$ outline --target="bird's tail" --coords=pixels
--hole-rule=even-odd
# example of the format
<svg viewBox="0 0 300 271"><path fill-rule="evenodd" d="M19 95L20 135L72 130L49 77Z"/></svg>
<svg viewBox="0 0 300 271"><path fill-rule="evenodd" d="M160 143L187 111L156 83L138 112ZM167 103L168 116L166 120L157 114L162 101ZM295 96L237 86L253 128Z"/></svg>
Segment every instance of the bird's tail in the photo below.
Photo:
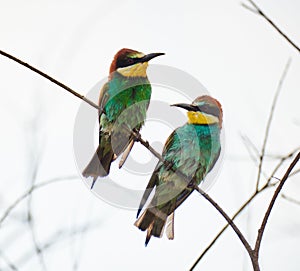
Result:
<svg viewBox="0 0 300 271"><path fill-rule="evenodd" d="M87 166L83 171L83 173L82 173L84 177L93 177L94 181L99 177L103 177L108 175L109 174L111 162L114 160L114 153L112 147L111 148L110 138L105 136L101 136L100 143L96 151L91 160Z"/></svg>
<svg viewBox="0 0 300 271"><path fill-rule="evenodd" d="M146 240L145 243L145 247L149 243L151 236L159 237L160 238L162 236L165 225L170 211L171 203L166 203L164 206L147 208L143 213L137 220L134 225L138 227L139 229L143 231L147 230Z"/></svg>
<svg viewBox="0 0 300 271"><path fill-rule="evenodd" d="M148 207L136 221L134 225L138 227L140 230L145 231L147 230L145 245L149 243L151 236L160 237L162 236L165 227L166 225L166 234L169 239L174 239L174 212L185 200L193 191L193 189L187 188L182 191L178 196L173 199L159 205L154 205L158 202L157 195L152 199L151 203L153 207ZM154 178L151 179L147 187L146 191L148 191L146 195L153 190L148 190L152 187L151 180L155 182ZM145 202L144 197L143 197L138 213L139 214Z"/></svg>

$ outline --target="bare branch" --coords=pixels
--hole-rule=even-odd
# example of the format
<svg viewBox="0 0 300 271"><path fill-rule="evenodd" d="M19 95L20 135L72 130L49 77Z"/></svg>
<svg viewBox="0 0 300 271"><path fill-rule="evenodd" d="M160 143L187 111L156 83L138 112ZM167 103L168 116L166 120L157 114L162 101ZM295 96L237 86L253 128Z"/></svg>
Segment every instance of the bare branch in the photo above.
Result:
<svg viewBox="0 0 300 271"><path fill-rule="evenodd" d="M267 144L269 134L272 121L275 109L277 103L278 97L281 91L282 87L282 86L291 63L291 59L289 59L284 69L283 73L281 77L276 91L274 96L271 109L266 127L264 139L262 147L260 156L260 160L258 168L258 174L256 184L256 191L258 190L259 186L262 169L263 163L263 161L265 157L266 144Z"/></svg>
<svg viewBox="0 0 300 271"><path fill-rule="evenodd" d="M254 1L250 0L248 0L253 6L256 10L258 12L256 12L251 8L248 6L244 4L242 4L242 6L251 11L255 13L255 14L259 14L261 16L282 36L299 52L300 52L300 48L284 33L283 32L266 14L258 7Z"/></svg>
<svg viewBox="0 0 300 271"><path fill-rule="evenodd" d="M300 158L300 152L299 152L288 168L275 191L268 208L266 212L260 228L258 231L258 235L256 241L255 248L254 250L257 257L258 257L261 243L264 232L267 222L276 200L281 190L289 176L291 172L295 166L298 162Z"/></svg>

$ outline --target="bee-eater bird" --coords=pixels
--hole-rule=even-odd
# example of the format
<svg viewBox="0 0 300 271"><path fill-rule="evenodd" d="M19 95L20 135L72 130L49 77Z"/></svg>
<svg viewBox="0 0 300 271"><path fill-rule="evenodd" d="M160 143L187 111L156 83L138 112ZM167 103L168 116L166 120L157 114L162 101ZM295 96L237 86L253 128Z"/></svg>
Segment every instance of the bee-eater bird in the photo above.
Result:
<svg viewBox="0 0 300 271"><path fill-rule="evenodd" d="M101 88L99 99L99 106L104 110L99 113L99 145L93 157L83 172L83 176L88 177L93 177L92 189L98 177L103 177L109 174L111 162L115 160L119 155L123 153L119 166L121 168L134 144L134 138L129 131L135 130L139 131L145 120L151 96L151 86L146 73L148 65L148 61L158 56L163 55L163 53L151 53L146 55L140 52L133 50L124 48L117 52L110 67L108 82Z"/></svg>
<svg viewBox="0 0 300 271"><path fill-rule="evenodd" d="M172 105L188 110L187 114L188 122L182 126L174 130L167 140L164 147L162 155L163 159L172 165L172 169L164 163L159 161L152 175L141 200L137 215L138 217L153 189L155 188L154 196L148 206L135 223L138 228L143 231L147 230L145 245L150 241L151 236L161 237L164 229L166 225L166 234L169 239L174 239L174 211L194 190L192 184L199 184L211 170L214 166L220 155L221 150L220 135L222 127L222 117L223 115L221 105L217 100L209 96L205 95L195 99L192 104L176 104ZM179 171L191 181L188 185L187 179L183 180L181 174L176 174L176 170Z"/></svg>

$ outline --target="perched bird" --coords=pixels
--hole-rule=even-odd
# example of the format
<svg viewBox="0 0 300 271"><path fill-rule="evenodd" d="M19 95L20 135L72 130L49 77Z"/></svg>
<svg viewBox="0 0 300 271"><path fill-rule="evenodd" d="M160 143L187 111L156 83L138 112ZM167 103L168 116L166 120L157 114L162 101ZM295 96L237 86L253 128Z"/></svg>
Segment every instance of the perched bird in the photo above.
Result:
<svg viewBox="0 0 300 271"><path fill-rule="evenodd" d="M138 217L153 189L155 188L154 196L148 206L134 224L142 231L147 231L145 246L150 240L151 236L161 237L165 226L168 239L174 239L174 211L194 190L192 184L199 184L211 170L214 166L220 155L221 149L220 138L220 134L222 127L222 111L221 104L215 99L209 96L205 95L195 99L192 104L176 104L172 105L188 110L187 114L188 122L182 126L174 130L167 140L163 150L162 157L173 168L159 161L152 175L141 200L137 215ZM187 178L183 178L173 170L179 170ZM186 181L190 179L190 184Z"/></svg>
<svg viewBox="0 0 300 271"><path fill-rule="evenodd" d="M146 117L146 112L148 108L151 96L151 86L146 73L148 65L148 61L158 56L163 55L163 53L152 53L146 55L140 52L133 50L124 48L117 52L110 67L108 82L102 87L99 98L99 105L104 111L99 112L99 145L93 157L83 172L83 176L88 177L93 177L92 189L98 177L103 177L109 174L111 162L115 160L119 155L123 153L119 166L121 168L134 144L134 139L129 131L135 130L139 131L143 124Z"/></svg>

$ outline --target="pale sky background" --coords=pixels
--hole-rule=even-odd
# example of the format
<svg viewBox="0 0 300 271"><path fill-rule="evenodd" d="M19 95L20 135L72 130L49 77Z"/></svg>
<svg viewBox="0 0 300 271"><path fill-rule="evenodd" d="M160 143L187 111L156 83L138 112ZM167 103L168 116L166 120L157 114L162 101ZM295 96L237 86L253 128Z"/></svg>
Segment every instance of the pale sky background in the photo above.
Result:
<svg viewBox="0 0 300 271"><path fill-rule="evenodd" d="M299 104L300 94L300 54L286 42L265 20L242 7L240 0L148 1L128 0L92 1L6 1L0 0L0 48L39 68L83 94L87 92L107 75L113 56L120 48L129 47L146 53L155 52L166 52L165 56L155 59L152 63L168 65L179 68L197 78L211 94L222 103L224 112L225 154L216 183L208 192L230 215L254 192L257 170L249 156L240 135L246 135L259 149L262 145L264 132L274 93L288 59L293 59L283 87L276 110L266 152L272 155L284 155L299 146L300 124ZM144 247L145 234L134 227L135 211L114 207L104 202L91 193L82 180L78 178L72 181L57 183L40 189L33 194L32 200L35 230L37 241L41 246L63 231L54 244L43 253L47 270L188 270L196 259L226 222L207 201L195 192L175 213L175 240L153 238L148 247ZM48 81L0 55L0 120L1 124L0 159L2 173L0 185L0 216L10 204L30 187L32 165L38 160L37 184L61 176L78 175L73 150L73 128L80 101ZM264 237L260 255L261 270L299 270L300 206L279 198L271 215ZM3 255L15 264L21 270L43 270L35 254L29 227L19 219L25 219L27 204L26 199L13 212L0 229L0 270L10 270L3 259ZM248 256L234 232L229 228L199 264L197 270L252 270ZM256 2L296 44L300 45L300 2L295 0L260 0ZM272 190L259 196L236 222L252 244L266 207L272 195ZM142 135L151 142L160 140L163 144L171 130L160 124L151 123L153 129L142 129ZM284 193L299 200L300 180L299 175L290 179L284 189ZM149 161L151 157L146 149L137 144L132 153L134 158ZM161 94L164 90L158 87L153 87L153 99L164 99L168 103L175 102L174 97ZM79 228L87 223L95 227L82 234L72 235L72 229ZM264 171L269 175L276 162L270 158L266 160ZM112 178L118 178L123 176L114 164L111 173ZM142 187L146 185L150 175L139 176ZM275 176L282 177L283 170Z"/></svg>

